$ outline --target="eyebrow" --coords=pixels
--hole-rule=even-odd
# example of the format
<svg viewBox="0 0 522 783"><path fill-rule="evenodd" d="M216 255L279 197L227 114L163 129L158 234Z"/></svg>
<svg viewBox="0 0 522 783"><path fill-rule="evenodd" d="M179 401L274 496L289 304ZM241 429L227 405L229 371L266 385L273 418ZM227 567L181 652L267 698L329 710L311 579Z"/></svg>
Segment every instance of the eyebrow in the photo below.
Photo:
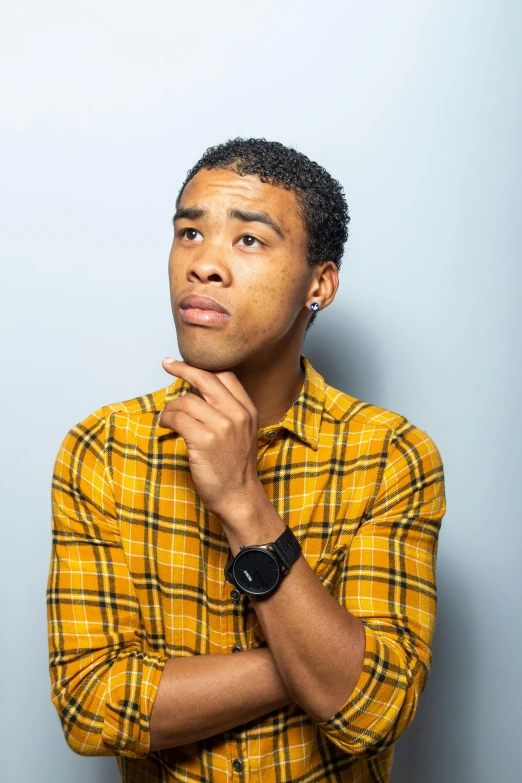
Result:
<svg viewBox="0 0 522 783"><path fill-rule="evenodd" d="M266 212L245 211L238 209L228 209L228 217L232 219L238 219L247 222L258 222L268 226L282 239L284 239L284 234L282 230L275 220ZM207 210L199 207L181 207L177 209L173 219L173 223L183 218L194 220L204 217L208 214Z"/></svg>

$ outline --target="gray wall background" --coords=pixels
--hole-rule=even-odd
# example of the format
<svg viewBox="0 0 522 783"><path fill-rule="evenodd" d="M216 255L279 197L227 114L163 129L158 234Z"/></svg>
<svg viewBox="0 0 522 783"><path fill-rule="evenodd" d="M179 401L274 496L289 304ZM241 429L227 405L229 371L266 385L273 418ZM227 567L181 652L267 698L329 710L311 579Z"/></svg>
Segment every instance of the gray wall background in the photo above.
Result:
<svg viewBox="0 0 522 783"><path fill-rule="evenodd" d="M331 385L405 415L432 436L442 452L446 473L448 508L441 533L437 573L439 605L431 676L413 724L396 746L393 783L512 783L520 770L521 682L520 668L521 438L518 408L521 397L520 350L521 81L521 3L504 1L288 2L149 2L73 3L5 2L0 34L1 98L2 376L1 504L2 510L1 777L5 783L110 783L119 779L115 760L77 757L67 748L50 697L44 593L50 552L50 484L53 461L67 429L100 405L156 390L171 380L160 365L164 355L178 355L168 295L167 265L174 200L185 173L207 147L237 135L261 136L291 144L322 164L343 183L352 213L351 231L335 303L318 317L303 350Z"/></svg>

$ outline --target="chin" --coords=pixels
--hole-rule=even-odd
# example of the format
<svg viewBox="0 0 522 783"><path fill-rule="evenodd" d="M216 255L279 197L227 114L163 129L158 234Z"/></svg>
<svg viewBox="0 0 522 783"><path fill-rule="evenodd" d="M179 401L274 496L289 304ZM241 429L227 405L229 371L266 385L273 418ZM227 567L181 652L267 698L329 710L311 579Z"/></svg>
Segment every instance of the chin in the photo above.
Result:
<svg viewBox="0 0 522 783"><path fill-rule="evenodd" d="M232 368L239 363L238 357L230 350L230 346L196 346L193 341L187 346L183 345L182 341L178 340L178 349L183 361L194 367L213 372L224 371Z"/></svg>

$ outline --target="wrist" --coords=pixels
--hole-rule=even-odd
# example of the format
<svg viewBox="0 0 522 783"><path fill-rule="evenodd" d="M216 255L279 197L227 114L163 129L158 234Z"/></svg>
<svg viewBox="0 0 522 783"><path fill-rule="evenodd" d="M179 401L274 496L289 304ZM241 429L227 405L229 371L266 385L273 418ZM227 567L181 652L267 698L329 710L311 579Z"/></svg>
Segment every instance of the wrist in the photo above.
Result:
<svg viewBox="0 0 522 783"><path fill-rule="evenodd" d="M223 526L231 548L232 556L237 555L241 547L256 546L263 545L276 540L287 529L285 524L270 502L266 498L266 504L260 505L251 509L239 510L234 513L233 521L224 522Z"/></svg>
<svg viewBox="0 0 522 783"><path fill-rule="evenodd" d="M277 513L265 492L261 482L259 482L243 493L241 499L227 504L224 509L220 511L218 515L223 526L227 530L236 531L242 529L249 528L256 525L260 519L271 516Z"/></svg>

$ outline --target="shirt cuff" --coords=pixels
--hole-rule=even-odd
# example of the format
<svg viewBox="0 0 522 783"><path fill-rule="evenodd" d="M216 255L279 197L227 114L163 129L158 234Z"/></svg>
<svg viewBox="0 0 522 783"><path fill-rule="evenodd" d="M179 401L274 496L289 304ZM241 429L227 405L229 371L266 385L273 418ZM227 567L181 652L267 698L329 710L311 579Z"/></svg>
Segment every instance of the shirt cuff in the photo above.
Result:
<svg viewBox="0 0 522 783"><path fill-rule="evenodd" d="M388 645L383 638L363 621L365 633L365 652L363 668L354 689L345 704L327 721L313 721L323 733L337 746L351 754L361 754L377 746L379 753L394 741L387 739L396 722L407 693L409 681L406 664L406 658L401 656L393 644Z"/></svg>
<svg viewBox="0 0 522 783"><path fill-rule="evenodd" d="M114 662L109 670L105 702L105 710L102 737L105 745L109 747L117 754L139 758L144 757L150 752L150 717L164 667L168 659L168 656L156 656L139 652L135 652Z"/></svg>

